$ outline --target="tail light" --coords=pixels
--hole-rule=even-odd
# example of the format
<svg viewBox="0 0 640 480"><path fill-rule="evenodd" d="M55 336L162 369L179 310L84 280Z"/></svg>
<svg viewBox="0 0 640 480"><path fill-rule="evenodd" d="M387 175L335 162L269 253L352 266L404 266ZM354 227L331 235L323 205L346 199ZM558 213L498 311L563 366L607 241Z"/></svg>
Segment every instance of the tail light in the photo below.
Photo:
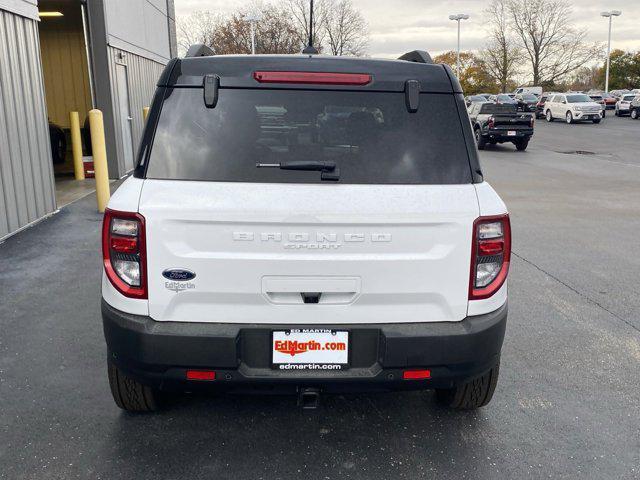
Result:
<svg viewBox="0 0 640 480"><path fill-rule="evenodd" d="M511 233L509 216L506 214L497 216L480 217L474 222L471 255L471 267L469 293L469 300L485 299L497 292L504 283L507 277L510 263L511 247Z"/></svg>
<svg viewBox="0 0 640 480"><path fill-rule="evenodd" d="M494 129L495 121L494 117L490 117L488 120L488 128L492 129L493 127Z"/></svg>
<svg viewBox="0 0 640 480"><path fill-rule="evenodd" d="M534 127L534 123L535 121L533 115L530 119L530 127L532 128Z"/></svg>
<svg viewBox="0 0 640 480"><path fill-rule="evenodd" d="M125 296L133 298L146 299L147 295L145 229L145 220L143 216L134 212L122 212L106 209L104 217L102 234L103 262L106 275L114 287Z"/></svg>

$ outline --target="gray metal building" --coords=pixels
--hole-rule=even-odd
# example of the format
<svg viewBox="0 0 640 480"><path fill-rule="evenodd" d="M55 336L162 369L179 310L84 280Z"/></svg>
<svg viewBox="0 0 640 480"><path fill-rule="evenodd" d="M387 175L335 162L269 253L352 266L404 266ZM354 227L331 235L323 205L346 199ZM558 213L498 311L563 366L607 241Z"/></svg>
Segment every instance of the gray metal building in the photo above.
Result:
<svg viewBox="0 0 640 480"><path fill-rule="evenodd" d="M103 111L110 177L120 178L133 168L135 151L143 129L142 109L150 104L156 81L165 64L177 54L173 0L0 0L0 239L56 210L56 169L52 164L49 125L54 124L64 130L68 129L69 111L79 111L82 124L90 108L97 108Z"/></svg>

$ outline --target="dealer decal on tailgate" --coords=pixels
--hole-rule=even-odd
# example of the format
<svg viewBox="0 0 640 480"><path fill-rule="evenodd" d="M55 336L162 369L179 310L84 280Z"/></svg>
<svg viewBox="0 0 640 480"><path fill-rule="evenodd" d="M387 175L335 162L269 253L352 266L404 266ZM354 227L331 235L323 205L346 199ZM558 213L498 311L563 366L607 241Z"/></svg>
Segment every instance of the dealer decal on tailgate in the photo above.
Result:
<svg viewBox="0 0 640 480"><path fill-rule="evenodd" d="M286 331L274 331L272 338L272 362L275 367L281 369L302 370L306 369L313 370L340 370L348 364L348 331L335 331L323 329L293 329Z"/></svg>

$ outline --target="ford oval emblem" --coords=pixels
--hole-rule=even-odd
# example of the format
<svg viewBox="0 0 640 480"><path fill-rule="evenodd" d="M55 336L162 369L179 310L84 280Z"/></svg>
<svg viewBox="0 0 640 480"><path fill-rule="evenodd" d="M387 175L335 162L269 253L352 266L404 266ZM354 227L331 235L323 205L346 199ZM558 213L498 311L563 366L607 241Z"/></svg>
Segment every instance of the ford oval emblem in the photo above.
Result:
<svg viewBox="0 0 640 480"><path fill-rule="evenodd" d="M166 278L170 280L179 281L188 281L194 279L197 275L193 272L185 269L174 268L170 269L167 269L162 272L162 275Z"/></svg>

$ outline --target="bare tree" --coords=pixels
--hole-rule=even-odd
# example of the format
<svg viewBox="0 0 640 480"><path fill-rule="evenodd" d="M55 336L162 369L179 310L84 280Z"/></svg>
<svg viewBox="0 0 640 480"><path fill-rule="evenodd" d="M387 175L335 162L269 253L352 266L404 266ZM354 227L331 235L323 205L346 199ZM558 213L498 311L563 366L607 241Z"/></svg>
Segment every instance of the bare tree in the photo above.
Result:
<svg viewBox="0 0 640 480"><path fill-rule="evenodd" d="M251 26L244 18L248 12L259 13L261 19L256 25L256 53L271 54L285 54L298 53L300 48L297 38L297 31L286 10L274 4L254 3L248 7L239 10L227 17L217 16L208 12L195 12L186 17L178 19L179 44L182 55L192 43L203 43L213 48L216 54L251 54Z"/></svg>
<svg viewBox="0 0 640 480"><path fill-rule="evenodd" d="M188 15L178 18L177 25L177 40L180 56L184 54L192 44L198 43L202 43L209 46L213 45L215 37L223 21L222 17L209 11L195 11Z"/></svg>
<svg viewBox="0 0 640 480"><path fill-rule="evenodd" d="M509 12L506 4L506 0L493 0L484 13L488 17L489 33L489 39L486 47L481 56L487 73L499 84L501 92L505 93L513 77L519 73L519 64L521 57L521 50L518 48L510 34L509 27Z"/></svg>
<svg viewBox="0 0 640 480"><path fill-rule="evenodd" d="M601 52L600 46L587 43L585 39L586 33L576 30L571 24L572 9L566 0L506 0L513 30L530 63L534 84L553 83L559 80L595 59Z"/></svg>
<svg viewBox="0 0 640 480"><path fill-rule="evenodd" d="M308 44L310 21L309 17L310 13L310 5L309 0L287 0L286 4L286 8L295 27L296 31L296 36L301 50ZM313 44L320 52L325 41L327 14L329 10L329 4L328 0L315 0L314 5L313 30Z"/></svg>
<svg viewBox="0 0 640 480"><path fill-rule="evenodd" d="M369 40L367 24L359 10L355 8L350 0L336 0L331 3L326 15L325 32L330 53L334 55L341 55L362 56L366 54Z"/></svg>

